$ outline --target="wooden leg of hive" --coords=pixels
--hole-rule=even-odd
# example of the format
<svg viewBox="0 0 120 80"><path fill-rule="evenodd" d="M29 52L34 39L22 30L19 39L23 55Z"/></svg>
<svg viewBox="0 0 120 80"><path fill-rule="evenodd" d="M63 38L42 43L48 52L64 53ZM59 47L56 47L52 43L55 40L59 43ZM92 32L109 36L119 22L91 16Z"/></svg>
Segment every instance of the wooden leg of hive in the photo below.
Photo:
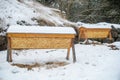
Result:
<svg viewBox="0 0 120 80"><path fill-rule="evenodd" d="M9 63L9 49L7 49L7 60Z"/></svg>
<svg viewBox="0 0 120 80"><path fill-rule="evenodd" d="M80 41L80 32L78 35L78 41Z"/></svg>
<svg viewBox="0 0 120 80"><path fill-rule="evenodd" d="M69 46L67 53L66 59L69 60L70 52L70 48Z"/></svg>
<svg viewBox="0 0 120 80"><path fill-rule="evenodd" d="M8 43L7 56L7 60L8 62L12 62L12 53L11 49L11 45L10 41L11 43L10 38L8 38Z"/></svg>
<svg viewBox="0 0 120 80"><path fill-rule="evenodd" d="M112 36L110 31L109 36L109 38L112 44Z"/></svg>
<svg viewBox="0 0 120 80"><path fill-rule="evenodd" d="M85 38L85 44L89 44L88 38Z"/></svg>
<svg viewBox="0 0 120 80"><path fill-rule="evenodd" d="M11 49L8 49L7 52L7 60L8 62L12 62L12 53Z"/></svg>
<svg viewBox="0 0 120 80"><path fill-rule="evenodd" d="M72 39L72 46L73 58L73 62L76 62L76 58L75 51L74 43L74 39Z"/></svg>

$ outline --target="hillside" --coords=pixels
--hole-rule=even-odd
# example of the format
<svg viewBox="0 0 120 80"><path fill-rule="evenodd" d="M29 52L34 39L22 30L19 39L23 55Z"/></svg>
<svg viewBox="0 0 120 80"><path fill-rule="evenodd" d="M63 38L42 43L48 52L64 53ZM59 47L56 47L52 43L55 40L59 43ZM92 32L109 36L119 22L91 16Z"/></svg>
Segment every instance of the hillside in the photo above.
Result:
<svg viewBox="0 0 120 80"><path fill-rule="evenodd" d="M42 25L57 26L63 26L74 25L74 24L64 19L60 16L60 11L56 9L46 7L42 5L34 0L20 0L22 1L18 0L0 0L0 26L1 32L0 30L1 35L4 35L3 31L4 33L4 29L5 30L9 27L7 26L14 25Z"/></svg>

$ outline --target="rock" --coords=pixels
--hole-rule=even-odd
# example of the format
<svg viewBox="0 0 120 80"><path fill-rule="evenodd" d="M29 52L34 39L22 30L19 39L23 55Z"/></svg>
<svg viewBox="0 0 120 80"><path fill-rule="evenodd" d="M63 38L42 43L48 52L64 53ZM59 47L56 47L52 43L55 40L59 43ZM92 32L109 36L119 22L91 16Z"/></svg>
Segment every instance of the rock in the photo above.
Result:
<svg viewBox="0 0 120 80"><path fill-rule="evenodd" d="M7 40L6 36L0 36L0 51L3 50L7 49Z"/></svg>
<svg viewBox="0 0 120 80"><path fill-rule="evenodd" d="M116 41L119 36L119 32L120 34L119 30L112 25L111 27L112 27L111 33L112 35L113 40Z"/></svg>
<svg viewBox="0 0 120 80"><path fill-rule="evenodd" d="M43 19L37 20L37 22L42 26L47 26L45 25L50 26L55 26L55 23L51 21Z"/></svg>
<svg viewBox="0 0 120 80"><path fill-rule="evenodd" d="M116 41L120 41L120 37L119 36L116 40Z"/></svg>
<svg viewBox="0 0 120 80"><path fill-rule="evenodd" d="M107 38L105 39L104 40L103 38L102 43L109 43L113 42L113 41Z"/></svg>

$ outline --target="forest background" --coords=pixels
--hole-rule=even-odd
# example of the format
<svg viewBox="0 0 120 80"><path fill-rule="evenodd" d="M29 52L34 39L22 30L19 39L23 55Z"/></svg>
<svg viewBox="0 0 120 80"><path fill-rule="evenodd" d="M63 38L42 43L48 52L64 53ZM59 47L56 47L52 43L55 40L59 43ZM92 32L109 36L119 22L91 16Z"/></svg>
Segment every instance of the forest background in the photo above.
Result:
<svg viewBox="0 0 120 80"><path fill-rule="evenodd" d="M63 15L63 17L67 18L69 20L74 22L79 21L89 23L105 22L111 23L115 23L119 24L120 22L120 5L119 0L36 0L38 1L46 6L59 9Z"/></svg>

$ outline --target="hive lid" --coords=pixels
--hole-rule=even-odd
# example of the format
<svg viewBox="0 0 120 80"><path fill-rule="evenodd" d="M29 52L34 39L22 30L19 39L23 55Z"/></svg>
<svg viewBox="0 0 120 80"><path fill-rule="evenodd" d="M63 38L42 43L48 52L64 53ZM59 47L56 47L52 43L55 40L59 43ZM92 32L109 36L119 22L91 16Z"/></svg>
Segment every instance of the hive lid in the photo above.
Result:
<svg viewBox="0 0 120 80"><path fill-rule="evenodd" d="M11 26L8 28L7 33L34 33L47 34L76 34L75 30L71 27L57 27L43 26L24 26L15 25Z"/></svg>

